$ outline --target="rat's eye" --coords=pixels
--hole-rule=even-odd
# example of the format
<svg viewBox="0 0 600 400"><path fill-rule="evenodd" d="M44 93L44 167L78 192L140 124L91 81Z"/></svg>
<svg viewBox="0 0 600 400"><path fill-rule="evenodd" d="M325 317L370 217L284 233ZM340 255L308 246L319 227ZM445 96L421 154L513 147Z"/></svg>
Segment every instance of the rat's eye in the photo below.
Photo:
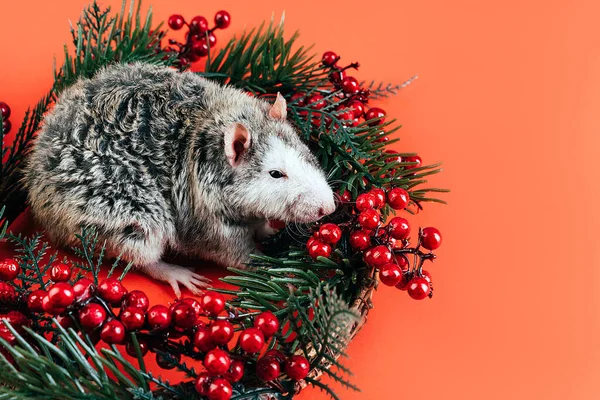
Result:
<svg viewBox="0 0 600 400"><path fill-rule="evenodd" d="M271 170L273 171L269 171L270 176L277 179L280 178L287 176L281 172L276 170Z"/></svg>

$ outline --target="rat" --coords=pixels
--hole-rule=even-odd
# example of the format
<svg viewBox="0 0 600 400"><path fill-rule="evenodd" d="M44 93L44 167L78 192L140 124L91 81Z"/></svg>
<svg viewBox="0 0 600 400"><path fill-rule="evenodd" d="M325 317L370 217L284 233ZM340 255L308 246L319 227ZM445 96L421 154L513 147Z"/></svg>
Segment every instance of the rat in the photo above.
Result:
<svg viewBox="0 0 600 400"><path fill-rule="evenodd" d="M168 67L134 63L106 67L91 78L79 80L60 94L53 109L46 116L24 167L24 182L32 215L45 230L52 244L68 246L77 243L75 235L83 228L94 229L109 256L114 258L118 256L151 277L170 284L177 297L181 296L180 283L196 295L209 286L210 280L191 269L165 262L162 258L167 250L189 256L212 260L221 265L246 268L252 253L257 253L256 240L274 233L267 221L312 223L333 212L336 207L333 193L316 158L286 118L286 101L279 93L272 104L233 87L216 83L191 72L180 72Z"/></svg>

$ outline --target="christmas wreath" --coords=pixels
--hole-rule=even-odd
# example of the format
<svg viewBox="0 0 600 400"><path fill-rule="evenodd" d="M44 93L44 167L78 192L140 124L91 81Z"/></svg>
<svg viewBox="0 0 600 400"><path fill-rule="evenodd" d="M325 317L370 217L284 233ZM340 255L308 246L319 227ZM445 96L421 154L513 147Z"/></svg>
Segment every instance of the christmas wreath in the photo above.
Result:
<svg viewBox="0 0 600 400"><path fill-rule="evenodd" d="M411 81L400 85L364 84L348 74L360 64L340 65L340 56L328 50L319 60L306 47L296 47L297 34L285 39L282 23L271 22L237 36L216 52L216 31L229 27L230 15L224 11L217 12L212 29L205 17L197 16L188 23L180 14L169 17L168 25L172 30L188 29L184 44L170 38L168 46L162 46L169 32L152 25L151 12L142 16L139 2L115 15L94 3L85 9L79 22L71 30L75 51L65 50L65 64L55 70L53 87L35 107L27 112L11 146L3 138L11 129L9 105L0 101L2 147L0 177L1 226L0 239L16 244L15 257L0 260L0 396L4 398L86 398L109 399L202 398L217 399L290 398L310 384L338 398L332 389L318 379L324 373L347 387L358 390L347 378L350 371L340 362L347 344L365 323L373 291L381 283L407 292L415 300L433 296L431 276L423 267L426 261L433 261L442 240L437 228L411 229L409 221L395 212L417 213L425 202L443 202L431 195L445 190L423 188L427 176L439 172L439 165L424 165L418 154L389 150L390 135L400 127L381 108L366 106L373 100L393 94ZM264 255L254 257L250 269L229 269L232 275L221 279L238 290L213 289L196 298L176 299L172 304L151 306L143 290L127 290L120 282L132 265L122 266L117 258L105 279L98 277L105 252L94 230L82 230L71 260L57 260L40 233L27 237L8 231L8 224L26 209L21 168L44 116L62 89L110 64L138 61L185 70L202 59L206 62L200 76L246 90L250 95L273 97L279 92L288 100L288 116L319 160L338 196L337 211L315 225L283 227L272 221L279 232L263 242ZM181 370L187 378L171 384L146 367L145 355L153 352L160 368Z"/></svg>

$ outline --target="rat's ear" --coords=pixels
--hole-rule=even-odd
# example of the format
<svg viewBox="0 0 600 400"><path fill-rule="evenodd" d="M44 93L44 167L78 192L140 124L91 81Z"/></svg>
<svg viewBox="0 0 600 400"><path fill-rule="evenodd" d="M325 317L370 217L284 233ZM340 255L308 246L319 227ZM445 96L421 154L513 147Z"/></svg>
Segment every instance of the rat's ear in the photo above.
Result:
<svg viewBox="0 0 600 400"><path fill-rule="evenodd" d="M242 123L233 123L226 130L224 139L225 151L226 156L230 165L234 167L238 165L242 156L251 145L251 135L247 128Z"/></svg>
<svg viewBox="0 0 600 400"><path fill-rule="evenodd" d="M278 91L276 99L274 103L271 107L269 111L269 116L274 119L286 120L287 116L287 104L285 99Z"/></svg>

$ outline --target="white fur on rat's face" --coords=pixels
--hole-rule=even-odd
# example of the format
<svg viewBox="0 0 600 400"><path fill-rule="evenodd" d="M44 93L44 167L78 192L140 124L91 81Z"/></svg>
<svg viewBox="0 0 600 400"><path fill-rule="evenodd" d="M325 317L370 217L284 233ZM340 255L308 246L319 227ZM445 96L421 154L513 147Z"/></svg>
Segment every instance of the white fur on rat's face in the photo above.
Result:
<svg viewBox="0 0 600 400"><path fill-rule="evenodd" d="M270 219L278 219L286 221L307 222L313 222L335 211L334 195L325 178L322 171L304 159L296 149L288 145L277 136L269 136L268 150L263 159L261 170L255 178L248 197L256 204L260 204L261 214Z"/></svg>

